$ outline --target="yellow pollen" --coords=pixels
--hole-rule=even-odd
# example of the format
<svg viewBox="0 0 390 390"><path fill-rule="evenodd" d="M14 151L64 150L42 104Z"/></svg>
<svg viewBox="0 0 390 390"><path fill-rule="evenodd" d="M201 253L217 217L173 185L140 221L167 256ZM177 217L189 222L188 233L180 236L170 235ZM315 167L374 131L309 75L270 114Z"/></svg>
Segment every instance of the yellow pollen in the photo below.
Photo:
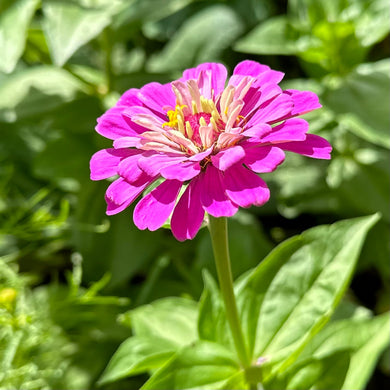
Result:
<svg viewBox="0 0 390 390"><path fill-rule="evenodd" d="M180 131L183 130L182 133L184 130L184 125L183 127L184 120L184 116L182 110L184 107L188 107L185 105L176 105L175 110L169 110L167 111L168 121L162 124L162 128L168 126L172 128L176 128L181 127ZM179 126L178 119L179 116L181 120L181 126Z"/></svg>

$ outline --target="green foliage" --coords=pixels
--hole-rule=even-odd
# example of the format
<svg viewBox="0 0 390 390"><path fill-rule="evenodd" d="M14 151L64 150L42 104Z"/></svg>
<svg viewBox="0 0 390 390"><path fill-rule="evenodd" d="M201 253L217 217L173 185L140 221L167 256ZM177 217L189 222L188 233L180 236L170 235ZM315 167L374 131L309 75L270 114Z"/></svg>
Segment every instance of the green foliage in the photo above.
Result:
<svg viewBox="0 0 390 390"><path fill-rule="evenodd" d="M389 100L389 8L387 0L291 0L284 2L241 0L1 0L0 5L0 363L0 389L114 389L157 388L242 389L261 379L266 389L364 389L375 368L388 380L385 357L379 365L377 360L388 343L388 311L390 307L389 226L390 221ZM137 230L131 221L132 209L107 219L103 194L109 182L90 182L88 162L94 152L111 144L93 131L97 118L127 90L154 81L164 83L180 76L182 70L207 61L223 62L230 70L246 57L285 72L283 87L316 91L324 108L307 115L311 132L325 136L334 146L330 162L289 155L277 171L263 175L271 189L271 200L264 207L241 211L229 221L229 238L234 278L246 343L252 355L254 365L245 371L239 366L215 276L211 246L206 228L193 241L178 244L166 228L153 233ZM309 229L317 225L377 213L382 219L371 229L375 216ZM370 229L359 259L360 247Z"/></svg>
<svg viewBox="0 0 390 390"><path fill-rule="evenodd" d="M131 326L135 335L125 341L114 355L101 379L103 383L144 372L151 372L152 376L142 389L187 389L191 388L240 389L247 388L246 381L262 382L266 388L363 389L380 354L390 343L388 329L390 318L388 314L372 319L354 316L346 319L336 319L323 327L330 320L346 289L353 272L367 232L378 221L378 216L374 216L342 221L333 225L316 227L286 241L273 250L259 266L236 282L237 300L247 346L250 352L253 366L245 370L241 368L234 351L232 339L218 289L210 276L205 274L205 288L197 314L196 305L188 300L169 298L136 309L124 315L122 321ZM198 315L198 333L193 327ZM364 370L360 367L364 360Z"/></svg>

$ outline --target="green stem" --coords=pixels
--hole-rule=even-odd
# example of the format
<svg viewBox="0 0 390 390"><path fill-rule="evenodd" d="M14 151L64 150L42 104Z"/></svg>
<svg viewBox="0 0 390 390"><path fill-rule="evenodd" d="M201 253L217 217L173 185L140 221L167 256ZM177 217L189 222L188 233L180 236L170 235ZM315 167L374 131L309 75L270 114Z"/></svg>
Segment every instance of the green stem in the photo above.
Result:
<svg viewBox="0 0 390 390"><path fill-rule="evenodd" d="M229 323L238 357L243 367L248 368L251 364L250 358L246 347L242 330L238 314L238 310L234 293L233 284L228 244L227 225L227 219L224 217L220 218L216 218L209 215L209 227L216 266L221 292L225 305L226 315Z"/></svg>

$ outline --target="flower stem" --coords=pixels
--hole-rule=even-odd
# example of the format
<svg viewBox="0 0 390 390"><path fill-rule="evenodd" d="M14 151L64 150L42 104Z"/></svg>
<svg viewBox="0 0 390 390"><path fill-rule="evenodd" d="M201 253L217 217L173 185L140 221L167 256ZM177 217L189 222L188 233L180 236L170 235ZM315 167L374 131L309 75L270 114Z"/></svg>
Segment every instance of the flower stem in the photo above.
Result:
<svg viewBox="0 0 390 390"><path fill-rule="evenodd" d="M238 357L243 367L248 368L251 364L250 358L246 347L242 330L238 314L237 306L233 288L233 282L228 245L227 224L227 219L224 217L216 218L209 215L209 227L218 277L221 291L225 306L226 314L233 338Z"/></svg>

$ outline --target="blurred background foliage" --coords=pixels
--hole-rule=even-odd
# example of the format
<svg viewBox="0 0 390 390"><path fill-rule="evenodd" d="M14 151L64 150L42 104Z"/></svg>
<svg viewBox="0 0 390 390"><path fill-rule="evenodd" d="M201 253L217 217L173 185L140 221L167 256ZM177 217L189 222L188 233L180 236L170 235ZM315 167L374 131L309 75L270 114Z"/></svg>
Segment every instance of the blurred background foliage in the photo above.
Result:
<svg viewBox="0 0 390 390"><path fill-rule="evenodd" d="M204 230L191 242L177 243L167 229L154 232L138 231L132 224L132 209L110 218L105 217L104 192L107 184L89 181L89 158L98 149L111 145L94 131L96 120L127 89L153 81L168 82L180 75L182 70L206 61L221 61L231 70L240 60L253 59L285 72L284 87L314 90L319 96L324 108L307 115L312 131L326 137L334 147L332 160L328 162L290 155L276 172L262 175L271 187L272 199L265 207L241 211L230 222L230 241L235 277L255 266L277 243L312 226L380 211L382 218L369 234L346 300L379 314L389 309L390 284L389 247L390 131L390 56L389 33L390 7L387 0L219 0L0 0L0 389L92 389L112 354L130 331L116 321L118 314L160 297L175 295L198 298L202 289L202 268L214 272L208 235ZM389 383L390 356L387 352L380 362L367 389L385 388ZM139 388L143 377L115 383L115 388Z"/></svg>

